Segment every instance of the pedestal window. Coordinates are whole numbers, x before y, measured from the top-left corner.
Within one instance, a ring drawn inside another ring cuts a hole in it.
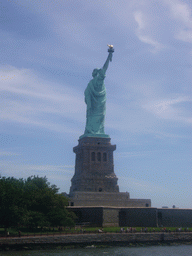
[[[91,161],[95,161],[95,152],[91,152]]]
[[[107,153],[105,151],[103,154],[103,161],[106,162],[107,160]]]

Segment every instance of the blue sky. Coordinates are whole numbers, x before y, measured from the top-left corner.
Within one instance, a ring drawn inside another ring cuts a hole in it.
[[[72,149],[77,145],[79,136],[84,134],[86,109],[84,101],[84,91],[90,79],[93,69],[102,67],[107,57],[107,44],[113,44],[115,49],[113,60],[109,67],[105,81],[107,93],[107,109],[105,125],[105,132],[110,135],[112,144],[116,144],[118,149],[114,152],[115,170],[121,192],[129,191],[131,198],[150,198],[154,207],[170,206],[175,205],[181,208],[192,208],[191,135],[192,118],[191,109],[192,93],[191,89],[192,73],[192,2],[188,0],[132,0],[128,1],[112,0],[101,1],[97,0],[56,0],[3,0],[0,5],[1,18],[0,27],[0,60],[0,100],[0,176],[23,178],[33,175],[46,176],[51,183],[57,185],[61,192],[68,192],[74,172],[75,155]]]

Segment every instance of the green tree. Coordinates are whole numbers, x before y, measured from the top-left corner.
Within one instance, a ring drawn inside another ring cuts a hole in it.
[[[18,226],[22,225],[31,227],[32,228],[40,226],[40,227],[49,226],[74,226],[74,216],[69,213],[66,208],[68,202],[66,198],[62,195],[58,194],[58,189],[56,185],[52,185],[48,182],[46,177],[31,176],[25,180],[21,179],[10,178],[0,177],[0,225],[6,228],[14,226]]]
[[[0,225],[6,228],[10,227],[11,226],[15,226],[23,223],[25,214],[25,206],[23,200],[22,201],[23,193],[24,181],[21,179],[18,180],[14,178],[10,178],[0,177]]]

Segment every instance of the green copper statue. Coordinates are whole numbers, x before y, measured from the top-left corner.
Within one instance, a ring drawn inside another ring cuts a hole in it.
[[[106,111],[106,89],[104,84],[105,74],[109,64],[109,61],[112,61],[112,55],[114,51],[113,46],[114,45],[108,45],[109,49],[108,50],[109,53],[106,61],[104,65],[101,69],[94,69],[92,73],[93,78],[88,84],[86,89],[84,93],[85,95],[85,102],[87,105],[86,122],[86,126],[84,134],[79,138],[86,137],[110,137],[104,133],[104,122]]]

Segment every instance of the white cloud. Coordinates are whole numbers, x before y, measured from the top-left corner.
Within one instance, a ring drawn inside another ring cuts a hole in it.
[[[156,52],[158,50],[162,49],[164,46],[160,43],[157,40],[153,39],[152,34],[151,36],[149,32],[150,28],[150,25],[148,21],[147,22],[146,14],[144,15],[145,14],[141,11],[138,11],[134,13],[134,18],[138,25],[138,26],[136,34],[141,42],[151,45],[153,48],[152,52]]]
[[[45,165],[41,164],[37,165],[24,163],[20,163],[13,161],[9,160],[9,161],[2,160],[1,162],[0,169],[0,176],[10,177],[21,178],[27,178],[31,176],[37,176],[42,177],[46,176],[48,180],[51,184],[55,184],[62,189],[60,190],[62,191],[67,191],[69,190],[70,182],[69,182],[72,177],[74,173],[74,166],[72,165]]]
[[[6,156],[10,157],[13,156],[17,156],[21,154],[17,153],[7,151],[4,151],[0,150],[0,156],[3,157],[8,157]]]
[[[175,25],[175,38],[181,40],[185,42],[192,42],[192,19],[191,10],[189,6],[187,4],[177,0],[173,1],[174,0],[170,0],[168,1],[163,1],[166,2],[164,3],[169,5],[172,18],[176,20],[177,21],[177,25]]]
[[[81,116],[84,112],[80,110],[85,108],[84,103],[77,91],[64,84],[61,85],[52,83],[47,81],[44,81],[30,70],[24,69],[19,69],[12,67],[8,67],[0,71],[1,82],[0,86],[1,94],[1,103],[0,101],[1,108],[0,119],[5,121],[14,122],[30,125],[37,126],[56,131],[67,132],[77,132],[77,127],[72,128],[70,125],[71,122],[81,122]]]
[[[18,95],[23,95],[28,97],[32,97],[38,99],[38,98],[44,101],[45,100],[57,102],[66,102],[66,104],[73,102],[74,100],[78,101],[79,99],[75,98],[73,89],[69,88],[67,85],[63,85],[63,88],[58,88],[58,85],[56,85],[52,83],[47,81],[43,81],[34,74],[31,70],[23,69],[19,69],[12,67],[8,66],[6,69],[2,69],[0,72],[1,82],[0,88],[2,92],[6,92],[14,93]]]
[[[145,180],[140,180],[135,178],[129,177],[119,176],[119,179],[121,184],[121,188],[125,189],[128,188],[131,190],[133,190],[131,189],[137,190],[142,194],[141,192],[152,193],[160,193],[167,194],[169,191],[169,189],[164,187],[164,185],[160,185],[154,182],[152,182]]]
[[[144,16],[142,12],[140,11],[138,11],[134,13],[134,17],[136,21],[138,24],[138,28],[139,30],[147,28],[146,27],[146,21],[144,20]]]
[[[138,157],[136,158],[140,157],[138,158],[143,157],[147,157],[149,156],[150,157],[152,152],[153,153],[156,151],[154,150],[152,151],[137,151],[121,152],[117,152],[116,155],[118,158],[133,158]]]
[[[182,97],[181,96],[176,98],[164,99],[160,100],[152,101],[142,106],[144,108],[150,112],[151,112],[160,118],[169,119],[190,123],[192,123],[192,117],[187,115],[186,112],[186,107],[184,110],[178,105],[182,103],[187,103],[192,101],[189,97],[186,96]]]
[[[27,172],[25,176],[30,174],[31,173],[37,173],[37,174],[31,174],[33,175],[37,175],[38,173],[41,173],[41,175],[45,175],[51,173],[55,174],[56,173],[64,172],[64,174],[68,174],[66,175],[73,173],[74,169],[74,165],[62,165],[38,164],[34,164],[20,163],[20,161],[25,162],[25,160],[21,158],[19,158],[20,160],[16,162],[15,159],[11,158],[9,158],[13,160],[2,160],[1,163],[1,171],[6,172],[8,170],[12,172],[8,175],[19,175],[21,171],[22,172]],[[16,154],[13,153],[8,155],[12,157],[16,155]]]
[[[192,41],[192,30],[184,31],[186,30],[181,30],[176,36],[176,38],[185,42],[187,42],[191,43]]]
[[[166,2],[170,5],[171,9],[171,12],[173,16],[177,19],[181,20],[182,22],[186,23],[187,26],[192,26],[191,13],[191,11],[189,7],[186,3],[181,3],[183,2],[179,1],[175,0],[177,1],[170,1]]]

